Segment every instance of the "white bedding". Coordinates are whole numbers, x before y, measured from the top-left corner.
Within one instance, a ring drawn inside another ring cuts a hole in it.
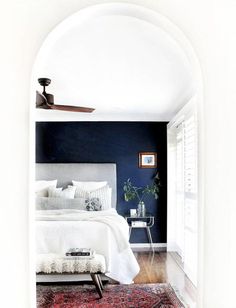
[[[106,262],[106,275],[111,278],[126,284],[132,283],[133,279],[139,272],[139,266],[130,248],[128,236],[128,226],[125,220],[122,216],[118,215],[115,209],[111,209],[97,212],[91,212],[76,210],[52,210],[36,211],[36,246],[38,254],[56,253],[63,256],[69,248],[78,247],[85,247],[94,249],[97,253],[105,256]]]

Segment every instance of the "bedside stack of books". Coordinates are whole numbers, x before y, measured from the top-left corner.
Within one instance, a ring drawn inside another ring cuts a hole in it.
[[[92,259],[94,257],[95,253],[95,251],[91,249],[85,248],[72,248],[68,250],[65,255],[67,257],[65,258],[78,259]]]
[[[132,227],[135,228],[142,228],[147,227],[147,222],[143,221],[139,221],[135,220],[137,221],[132,221],[131,224]]]

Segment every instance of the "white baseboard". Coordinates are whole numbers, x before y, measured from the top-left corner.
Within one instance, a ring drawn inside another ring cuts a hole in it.
[[[131,244],[131,249],[134,251],[151,251],[151,247],[149,243],[131,243],[130,246]],[[156,251],[166,251],[167,247],[167,244],[165,243],[153,243],[153,249]]]

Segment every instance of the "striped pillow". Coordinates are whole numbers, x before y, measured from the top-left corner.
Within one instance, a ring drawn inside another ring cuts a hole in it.
[[[112,192],[111,188],[107,185],[103,187],[92,191],[86,191],[81,189],[77,187],[76,190],[75,194],[75,198],[83,198],[87,199],[98,198],[100,201],[102,205],[102,208],[103,210],[111,208],[111,192]]]

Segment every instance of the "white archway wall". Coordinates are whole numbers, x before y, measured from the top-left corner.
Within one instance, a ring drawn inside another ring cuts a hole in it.
[[[136,0],[131,2],[149,7],[167,16],[186,33],[198,54],[204,74],[205,86],[205,116],[204,120],[206,133],[203,154],[205,163],[206,193],[206,205],[204,213],[206,223],[205,234],[205,252],[204,261],[205,265],[204,284],[205,290],[202,308],[220,308],[225,307],[234,308],[234,293],[235,261],[236,257],[235,244],[236,225],[235,196],[234,192],[236,167],[235,162],[236,153],[234,141],[232,137],[235,131],[234,120],[236,94],[234,90],[236,65],[235,60],[236,48],[234,30],[236,26],[234,2],[227,0],[220,2],[205,1],[200,3],[193,0],[183,0],[176,2],[170,0],[160,1],[152,1]],[[1,93],[3,107],[1,111],[1,138],[2,142],[1,161],[1,185],[4,196],[2,200],[1,225],[1,243],[4,250],[14,243],[17,250],[17,255],[2,254],[2,263],[7,264],[1,271],[3,284],[2,288],[1,305],[8,307],[10,298],[11,306],[24,308],[29,307],[28,247],[28,231],[27,196],[28,184],[26,171],[28,164],[28,117],[30,73],[37,51],[41,45],[44,38],[57,23],[82,7],[99,1],[60,1],[60,6],[56,0],[35,2],[28,0],[17,2],[12,0],[2,4],[0,23],[1,39],[2,43],[0,60],[1,68],[1,84],[4,89]],[[11,177],[17,185],[12,194]]]
[[[175,39],[170,33],[171,23],[162,16],[153,11],[139,6],[117,3],[111,3],[103,5],[96,5],[80,10],[65,20],[49,33],[38,54],[34,68],[33,75],[34,88],[40,88],[37,82],[38,76],[46,76],[52,78],[52,83],[47,90],[55,94],[56,103],[63,104],[92,106],[96,109],[94,113],[89,115],[84,114],[37,110],[35,119],[52,121],[59,120],[80,121],[117,120],[169,121],[194,93],[195,83],[189,58],[178,43],[183,41],[179,30]],[[172,26],[174,32],[177,28]]]

